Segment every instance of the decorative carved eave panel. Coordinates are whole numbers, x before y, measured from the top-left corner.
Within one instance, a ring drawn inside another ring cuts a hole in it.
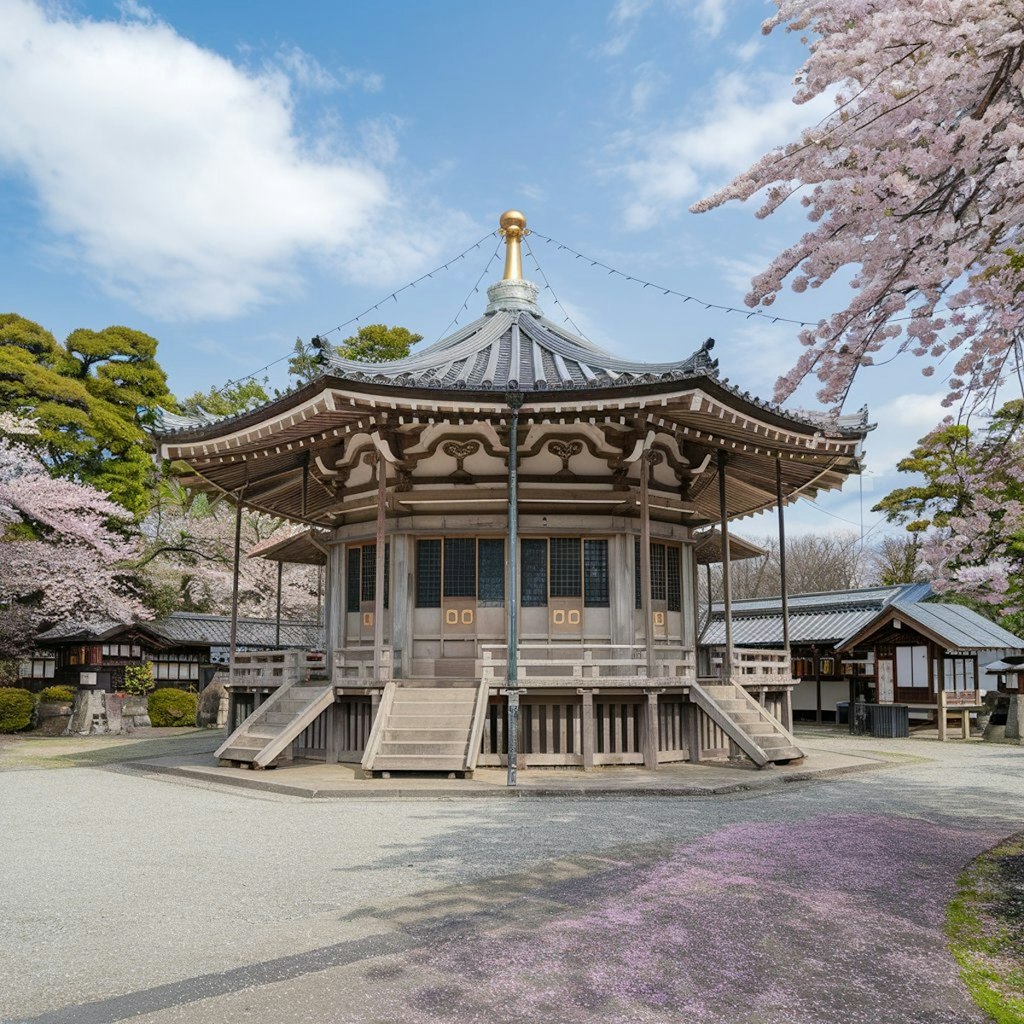
[[[262,419],[249,414],[227,424],[163,438],[161,454],[189,465],[191,479],[207,489],[241,495],[249,506],[302,522],[331,526],[375,504],[376,475],[365,459],[375,431],[386,439],[398,463],[389,470],[388,489],[412,501],[420,489],[496,487],[507,478],[509,409],[503,403],[479,401],[469,393],[456,402],[444,395],[360,393],[326,380],[322,389],[265,407]],[[686,502],[695,523],[718,520],[716,452],[729,453],[729,516],[746,516],[775,505],[775,458],[782,459],[784,500],[836,487],[858,469],[862,436],[829,435],[808,424],[784,424],[716,389],[710,381],[707,388],[624,389],[612,398],[588,391],[531,396],[521,411],[518,444],[519,466],[525,486],[545,481],[556,491],[572,493],[597,486],[622,494],[638,491],[641,463],[625,461],[636,444],[654,431],[651,449],[662,457],[649,467],[649,485],[660,503],[653,516],[679,522],[679,514],[669,501]],[[480,500],[479,496],[467,491],[446,497],[446,508]],[[565,499],[548,494],[552,509]]]

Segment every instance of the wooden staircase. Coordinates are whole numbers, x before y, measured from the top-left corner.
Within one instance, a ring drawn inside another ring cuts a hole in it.
[[[466,685],[464,680],[453,681],[448,686],[439,680],[417,682],[403,681],[400,685],[389,681],[384,692],[362,762],[365,772],[442,772],[468,774],[476,767],[488,697],[487,684]]]
[[[221,765],[256,768],[266,768],[288,751],[291,744],[335,700],[334,685],[327,678],[325,673],[311,674],[308,679],[281,686],[232,733],[215,753]]]
[[[723,681],[712,684],[690,683],[691,698],[759,768],[771,764],[784,764],[804,757],[793,736],[783,724],[754,699],[744,687],[731,681]]]

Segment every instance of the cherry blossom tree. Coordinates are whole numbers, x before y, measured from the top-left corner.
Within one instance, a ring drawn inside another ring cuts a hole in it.
[[[152,508],[142,527],[146,548],[137,566],[144,577],[148,601],[160,612],[182,609],[228,614],[232,594],[235,509],[231,505],[198,492],[188,492],[173,480],[162,482]],[[242,518],[239,606],[242,615],[270,617],[276,612],[277,584],[277,563],[247,555],[293,534],[297,528],[272,517],[247,511]],[[282,582],[282,614],[288,618],[314,618],[316,614],[317,572],[315,567],[285,564]]]
[[[0,412],[0,607],[17,608],[23,618],[28,608],[34,628],[66,621],[102,618],[128,622],[143,611],[133,589],[133,563],[137,555],[131,513],[93,487],[67,479],[52,477],[27,442],[38,430],[34,423]]]
[[[1024,6],[1020,0],[775,0],[779,11],[762,26],[766,34],[781,26],[800,33],[810,52],[796,76],[798,104],[835,90],[835,111],[796,141],[766,155],[720,191],[693,206],[696,213],[762,193],[761,218],[774,213],[788,198],[798,197],[814,227],[776,257],[753,282],[747,304],[770,306],[787,283],[798,293],[850,272],[853,293],[846,308],[800,334],[805,349],[790,372],[778,380],[775,394],[783,401],[811,374],[818,376],[821,400],[841,407],[859,370],[899,351],[927,358],[923,374],[948,373],[947,404],[990,399],[1008,376],[1021,373],[1021,334],[1024,323],[1024,248],[1019,237],[1024,215]]]

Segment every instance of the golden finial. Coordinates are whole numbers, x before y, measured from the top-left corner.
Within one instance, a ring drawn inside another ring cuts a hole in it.
[[[522,280],[522,271],[520,241],[522,237],[530,233],[526,228],[526,216],[518,210],[508,210],[502,214],[499,220],[499,232],[506,240],[506,259],[503,280]]]

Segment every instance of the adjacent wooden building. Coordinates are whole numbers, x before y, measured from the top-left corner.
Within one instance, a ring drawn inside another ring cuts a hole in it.
[[[276,683],[250,663],[235,684],[237,709],[252,712],[220,751],[224,761],[264,766],[294,751],[330,759],[358,757],[367,771],[421,770],[470,771],[479,764],[538,765],[644,764],[743,753],[760,765],[802,756],[789,730],[792,681],[786,650],[743,652],[727,638],[726,670],[720,678],[697,678],[697,546],[701,529],[714,524],[727,571],[729,522],[840,486],[861,464],[867,413],[837,419],[792,413],[736,389],[720,376],[710,340],[678,361],[650,364],[601,349],[542,315],[536,285],[522,278],[519,251],[526,218],[512,210],[500,220],[507,244],[505,276],[489,289],[485,314],[433,345],[391,364],[361,364],[327,353],[322,377],[260,408],[223,420],[165,417],[159,435],[160,455],[183,470],[186,484],[226,494],[236,503],[306,524],[326,567],[325,620],[329,672]],[[622,351],[642,349],[642,338],[629,338]]]

